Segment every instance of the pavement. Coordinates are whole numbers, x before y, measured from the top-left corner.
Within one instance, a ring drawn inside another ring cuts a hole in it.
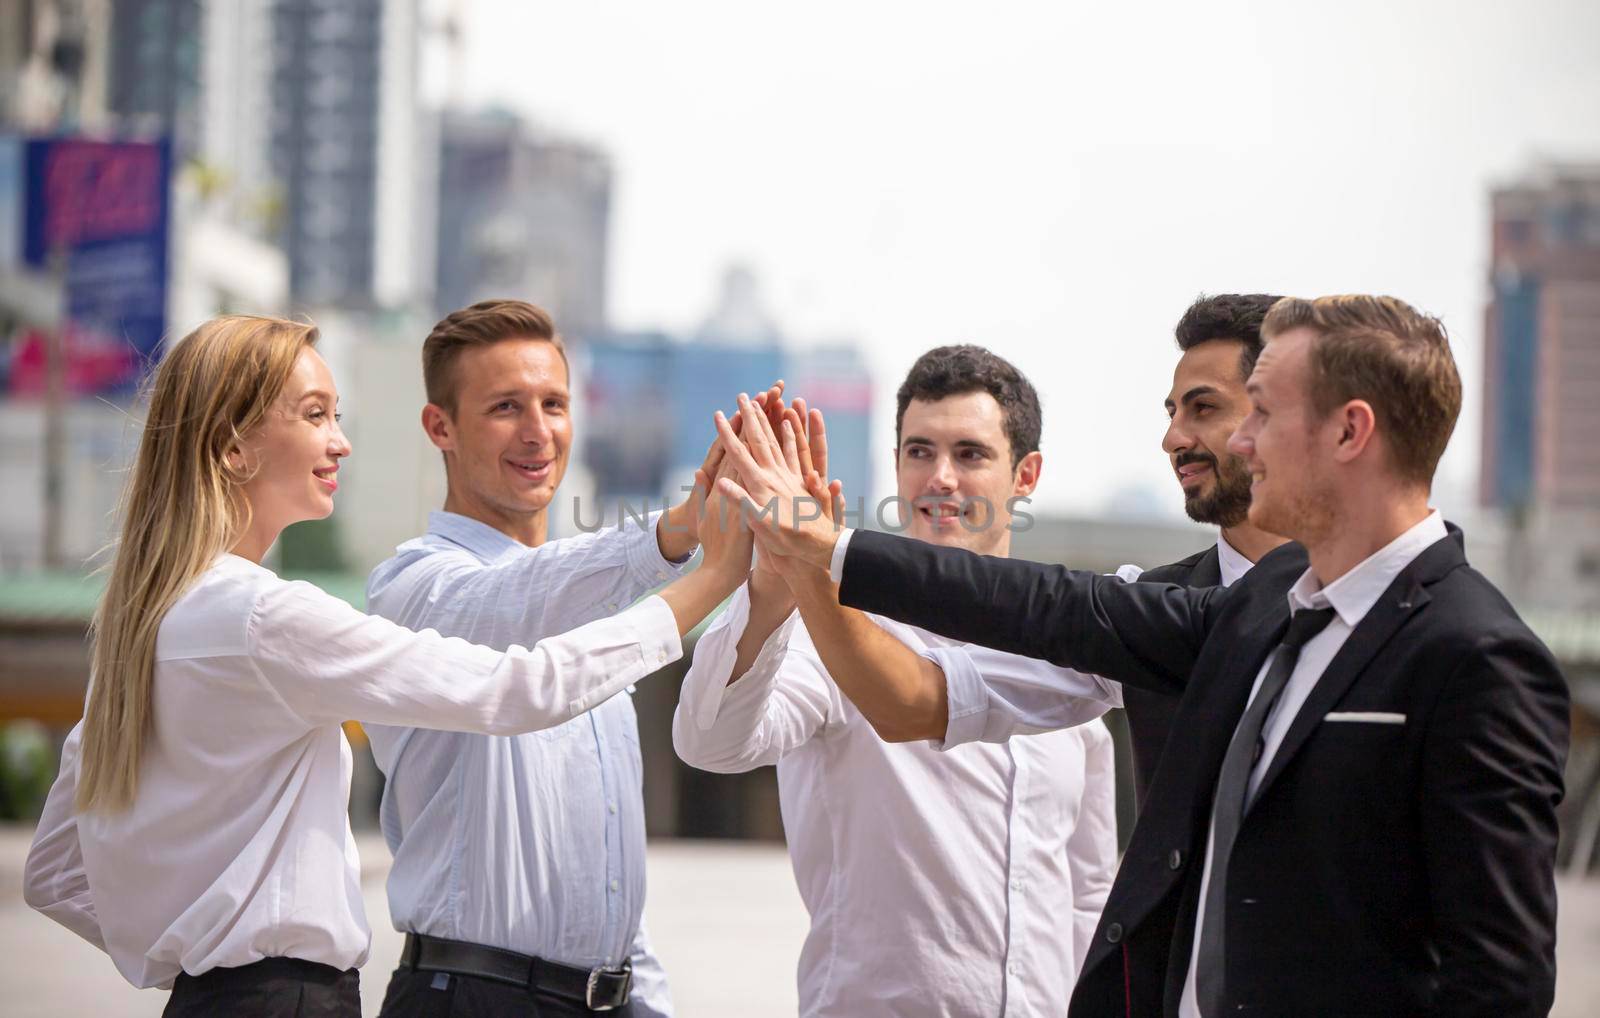
[[[651,937],[671,980],[677,1013],[685,1018],[746,1018],[797,1013],[794,969],[807,924],[783,847],[769,844],[666,840],[651,842],[648,858],[649,901],[647,916]],[[130,988],[99,951],[27,908],[21,898],[21,870],[32,832],[24,826],[0,826],[0,1013],[9,1018],[156,1018],[166,1003],[166,992]],[[1558,990],[1552,1018],[1595,1018],[1600,1006],[1600,879],[1559,881]],[[368,915],[374,929],[372,959],[362,972],[363,1013],[375,1016],[401,940],[390,926],[384,886],[389,854],[378,837],[359,837]]]

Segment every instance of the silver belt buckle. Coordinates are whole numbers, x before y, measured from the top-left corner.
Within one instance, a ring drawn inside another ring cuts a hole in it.
[[[586,1005],[591,1011],[611,1011],[620,1005],[612,1001],[596,1002],[596,995],[601,976],[622,976],[621,1001],[626,1002],[631,988],[631,967],[616,971],[609,971],[598,968],[592,969],[589,974],[586,986]]]

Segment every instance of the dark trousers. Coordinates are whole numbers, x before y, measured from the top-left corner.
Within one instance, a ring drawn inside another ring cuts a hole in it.
[[[401,966],[393,972],[379,1018],[464,1018],[470,1016],[532,1018],[569,1018],[592,1015],[601,1018],[631,1018],[631,1004],[605,1012],[593,1011],[575,1002],[530,991],[524,988],[482,978],[414,969]]]
[[[179,974],[164,1012],[164,1018],[336,1018],[360,1018],[359,975],[355,969],[341,971],[330,966],[295,958],[269,958],[246,966],[213,969],[199,976]]]

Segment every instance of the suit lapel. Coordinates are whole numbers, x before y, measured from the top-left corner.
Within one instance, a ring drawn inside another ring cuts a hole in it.
[[[1359,623],[1322,674],[1290,726],[1256,792],[1246,807],[1246,815],[1259,802],[1321,722],[1324,715],[1340,701],[1348,689],[1399,628],[1431,599],[1426,588],[1458,565],[1465,565],[1459,529],[1450,528],[1448,536],[1429,548],[1400,573]]]
[[[1196,588],[1212,587],[1221,585],[1220,557],[1218,547],[1214,545],[1205,552],[1196,563],[1192,571],[1187,585]]]

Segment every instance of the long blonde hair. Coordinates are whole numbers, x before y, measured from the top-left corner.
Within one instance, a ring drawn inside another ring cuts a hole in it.
[[[280,396],[301,352],[318,341],[315,326],[266,317],[222,316],[206,322],[169,350],[156,373],[138,453],[123,495],[124,516],[107,585],[90,627],[92,644],[90,690],[85,712],[76,805],[80,811],[126,809],[135,798],[142,752],[151,724],[153,666],[159,628],[167,612],[209,567],[242,536],[249,526],[249,505],[237,489],[249,476],[228,455],[263,418]]]

